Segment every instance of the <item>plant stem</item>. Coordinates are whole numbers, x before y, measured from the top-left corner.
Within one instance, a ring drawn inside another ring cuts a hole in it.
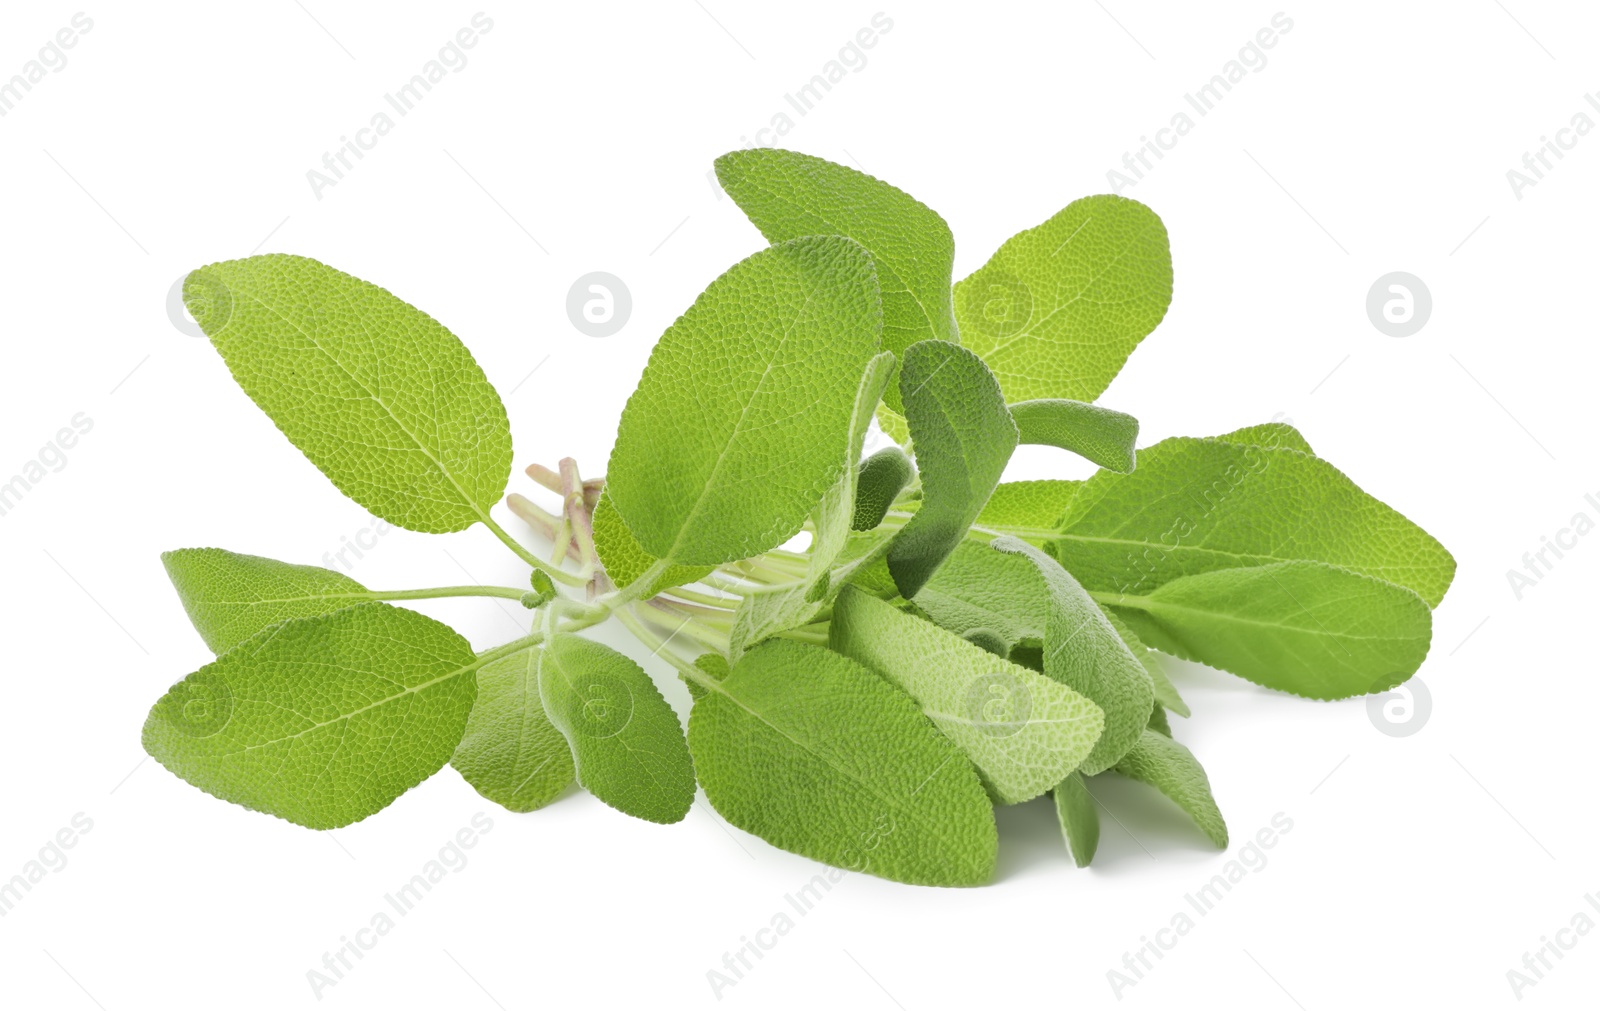
[[[545,572],[555,580],[569,586],[579,587],[585,585],[591,576],[570,573],[539,558],[509,534],[487,514],[482,514],[481,520],[487,528],[520,558],[532,566]]]
[[[660,637],[643,622],[634,611],[633,607],[629,606],[618,610],[615,617],[642,643],[652,648],[652,655],[660,656],[674,666],[684,678],[694,681],[704,686],[710,681],[709,677],[692,664],[673,653],[667,646],[668,640]]]
[[[702,593],[681,586],[668,589],[664,593],[678,599],[693,602],[725,611],[733,611],[739,600],[726,597],[719,597]]]
[[[529,648],[540,643],[544,638],[544,634],[541,630],[480,654],[476,659],[476,666],[480,667],[489,663]]]
[[[492,597],[519,600],[529,591],[507,587],[462,585],[408,590],[372,591],[364,595],[369,600],[404,600],[475,596],[480,597]]]

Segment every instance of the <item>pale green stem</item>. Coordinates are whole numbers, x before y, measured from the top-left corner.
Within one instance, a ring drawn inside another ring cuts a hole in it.
[[[576,587],[585,585],[590,580],[590,575],[573,574],[540,559],[514,538],[489,516],[485,513],[480,519],[488,529],[520,558],[532,566],[545,572],[553,579],[566,585]]]
[[[373,591],[363,594],[349,594],[354,597],[362,597],[373,600],[406,600],[472,596],[483,597],[493,597],[519,600],[529,591],[506,587],[465,585],[405,590],[383,591]]]
[[[681,675],[704,686],[713,683],[709,676],[684,659],[676,655],[667,645],[667,640],[663,639],[647,626],[634,612],[634,608],[630,606],[616,611],[616,617],[639,641],[652,648],[652,655],[659,656],[666,660],[679,671]]]
[[[731,612],[738,604],[738,600],[706,594],[682,586],[670,588],[664,592],[672,597],[693,602]]]

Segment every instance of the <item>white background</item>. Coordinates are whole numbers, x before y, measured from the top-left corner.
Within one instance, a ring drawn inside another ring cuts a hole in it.
[[[846,3],[507,4],[454,72],[320,200],[305,177],[480,10],[476,5],[266,1],[88,7],[94,28],[0,122],[0,273],[4,323],[0,480],[18,472],[79,411],[93,430],[0,522],[5,692],[0,714],[0,878],[11,876],[80,811],[94,827],[0,923],[0,1002],[9,1007],[294,1007],[318,1005],[306,976],[480,810],[494,821],[465,866],[438,887],[320,1001],[327,1007],[1110,1007],[1501,1007],[1518,1003],[1505,974],[1600,892],[1594,841],[1594,607],[1600,536],[1583,539],[1518,601],[1505,575],[1600,495],[1595,449],[1594,234],[1600,132],[1586,137],[1518,200],[1505,173],[1589,105],[1600,15],[1587,5],[1485,0],[1408,10],[1390,2],[1286,7],[1293,31],[1128,194],[1152,206],[1169,227],[1176,278],[1171,311],[1101,400],[1142,419],[1142,442],[1291,418],[1330,461],[1443,540],[1461,563],[1422,672],[1433,714],[1412,737],[1380,734],[1361,699],[1326,705],[1273,694],[1204,668],[1173,666],[1195,716],[1175,729],[1206,765],[1238,848],[1281,811],[1294,825],[1255,872],[1118,1001],[1106,976],[1225,862],[1177,813],[1140,786],[1096,781],[1110,817],[1092,870],[1072,868],[1045,800],[1002,811],[999,880],[987,888],[942,891],[849,876],[718,1001],[706,975],[821,868],[727,827],[700,802],[680,826],[645,825],[575,792],[538,814],[514,816],[481,799],[449,768],[366,822],[320,835],[210,798],[141,757],[140,724],[165,687],[209,659],[163,576],[160,550],[206,544],[313,564],[373,523],[300,456],[231,382],[217,354],[168,320],[167,289],[191,267],[260,250],[307,254],[389,288],[460,334],[508,403],[518,462],[511,489],[533,493],[520,466],[569,454],[597,475],[652,341],[713,277],[763,242],[706,177],[712,160],[785,111],[796,120],[783,145],[864,168],[940,210],[957,236],[956,277],[977,268],[1001,241],[1089,192],[1281,9],[1252,3],[1138,7],[1125,1],[884,7]],[[521,581],[526,571],[483,529],[444,537],[388,532],[352,571],[371,587]],[[566,289],[591,269],[616,273],[633,292],[633,318],[615,337],[584,338],[566,318]],[[1433,317],[1414,337],[1385,337],[1365,315],[1368,286],[1392,269],[1418,274],[1433,293]],[[79,8],[49,2],[7,5],[0,17],[0,79],[19,71]],[[1574,1007],[1600,983],[1600,935],[1587,935],[1522,1000],[1527,1007]],[[882,9],[894,25],[803,119],[784,101]],[[511,638],[528,619],[517,607],[468,600],[419,604],[485,648]],[[1075,460],[1034,446],[1016,456],[1010,478],[1082,475]],[[681,713],[688,698],[665,665],[650,666]]]

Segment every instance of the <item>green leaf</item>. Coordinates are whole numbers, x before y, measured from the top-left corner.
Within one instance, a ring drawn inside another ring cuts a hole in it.
[[[1100,833],[1100,824],[1093,800],[1080,773],[1074,771],[1053,790],[1053,798],[1059,823],[1066,843],[1076,865],[1081,868],[1089,866],[1097,849]]]
[[[175,685],[153,707],[142,731],[145,750],[176,775],[214,796],[312,828],[338,828],[373,814],[445,765],[461,738],[477,691],[473,674],[481,663],[466,640],[444,625],[418,613],[370,601],[329,614],[291,620],[262,630]]]
[[[1139,426],[1137,419],[1129,415],[1087,403],[1061,399],[1037,399],[1010,404],[1010,411],[1017,426],[1021,443],[1054,446],[1077,454],[1104,468],[1121,473],[1135,470],[1135,447]]]
[[[1144,595],[1097,594],[1099,600],[1115,607],[1147,644],[1177,656],[1226,670],[1264,686],[1312,698],[1334,699],[1387,690],[1411,676],[1426,656],[1431,638],[1431,612],[1424,601],[1410,590],[1365,575],[1314,562],[1286,562],[1249,568],[1219,570],[1170,581]]]
[[[851,527],[854,531],[868,531],[879,525],[898,496],[915,476],[910,459],[897,447],[891,446],[876,452],[860,465],[855,506]]]
[[[546,715],[538,690],[539,649],[529,648],[482,665],[477,672],[477,695],[462,737],[450,764],[484,797],[514,812],[528,812],[541,808],[559,797],[574,780],[573,758],[565,737],[554,727]]]
[[[1137,741],[1148,721],[1155,696],[1151,677],[1120,638],[1099,607],[1082,588],[1055,560],[1019,539],[1007,537],[993,542],[990,549],[1024,558],[1035,569],[1032,585],[1043,587],[1038,599],[1045,609],[1043,673],[1093,701],[1104,712],[1104,730],[1079,768],[1086,774],[1092,775],[1114,765]]]
[[[167,551],[160,557],[192,623],[212,652],[220,654],[267,627],[289,619],[326,614],[372,598],[365,586],[336,571],[313,566],[293,564],[216,548],[195,548]]]
[[[838,479],[823,497],[813,515],[813,535],[805,577],[798,582],[746,594],[737,607],[729,639],[729,655],[734,661],[750,646],[780,632],[811,622],[831,601],[844,580],[886,548],[891,535],[879,533],[868,536],[851,531],[857,507],[858,467],[866,432],[894,369],[894,355],[884,351],[869,362],[858,388],[849,437]]]
[[[619,588],[627,586],[642,577],[658,560],[639,546],[616,510],[608,493],[602,492],[592,515],[593,536],[596,552],[609,579]],[[667,588],[695,582],[714,570],[714,566],[669,565],[641,596],[647,598]]]
[[[1114,609],[1101,605],[1103,613],[1131,652],[1141,663],[1153,681],[1155,700],[1158,706],[1177,713],[1186,719],[1192,713],[1168,677],[1159,656],[1144,643],[1126,622]]]
[[[1037,570],[1028,559],[973,541],[962,541],[913,599],[915,606],[941,627],[962,637],[975,630],[989,630],[1000,637],[1011,648],[1027,640],[1043,643],[1048,608],[1044,599],[1045,589]]]
[[[772,244],[809,235],[841,235],[860,243],[872,256],[883,294],[883,347],[899,356],[913,343],[926,339],[959,341],[952,304],[953,237],[948,226],[939,215],[904,192],[864,173],[818,158],[779,149],[756,148],[727,153],[716,161],[716,173],[723,187]],[[899,393],[891,387],[886,401],[892,410],[901,411]]]
[[[1120,370],[1131,351],[1163,319],[1172,295],[1172,270],[1166,230],[1157,216],[1141,203],[1112,195],[1099,195],[1077,200],[1040,226],[1019,233],[1006,241],[985,265],[955,286],[955,310],[964,344],[984,359],[995,373],[1008,402],[1042,398],[1065,398],[1088,402],[1096,399]]]
[[[712,684],[690,714],[688,736],[700,781],[712,806],[727,820],[777,847],[837,866],[907,883],[950,886],[983,884],[992,878],[998,849],[993,810],[970,764],[921,714],[911,699],[857,663],[820,647],[775,638],[747,652],[724,680]]]
[[[1000,533],[1008,534],[1032,541],[1054,539],[1059,533],[1059,524],[1077,492],[1084,482],[1072,480],[1035,480],[1000,483],[976,519],[976,525]]]
[[[1393,509],[1370,496],[1324,460],[1295,450],[1237,444],[1215,439],[1171,438],[1139,451],[1139,469],[1128,476],[1099,471],[1075,495],[1054,545],[1058,558],[1088,590],[1143,594],[1172,579],[1216,570],[1294,560],[1323,561],[1413,589],[1433,607],[1441,600],[1454,575],[1455,561],[1438,541]]]
[[[1001,803],[1018,803],[1043,794],[1079,766],[1089,754],[1105,725],[1104,715],[1093,702],[1064,685],[994,655],[952,633],[849,586],[838,596],[830,623],[830,647],[872,669],[913,697],[934,724],[972,760],[990,793]]]
[[[288,437],[341,491],[379,517],[404,528],[435,533],[458,531],[486,518],[507,485],[513,452],[505,407],[466,347],[437,321],[382,289],[305,257],[267,254],[209,265],[190,273],[183,284],[185,305],[222,356],[239,385]]]
[[[917,514],[903,527],[889,550],[888,565],[902,596],[911,599],[965,535],[992,493],[1017,442],[1016,429],[994,377],[980,359],[962,347],[942,341],[925,341],[906,350],[899,380],[922,481],[923,498]]]
[[[1272,448],[1292,449],[1310,455],[1316,454],[1300,432],[1290,424],[1276,422],[1269,422],[1243,428],[1215,437],[1222,441],[1244,445],[1251,445]]]
[[[1154,787],[1183,809],[1217,848],[1224,849],[1228,843],[1228,829],[1212,795],[1208,778],[1193,754],[1181,744],[1153,730],[1147,730],[1138,743],[1115,768],[1117,773]]]
[[[878,353],[881,327],[878,286],[871,259],[862,247],[846,238],[815,235],[772,246],[739,263],[712,283],[658,341],[638,386],[625,407],[609,467],[606,492],[639,545],[652,556],[681,564],[713,565],[757,555],[790,538],[837,480],[844,465],[858,389],[868,362]]]
[[[1164,707],[1158,703],[1152,709],[1148,725],[1148,729],[1155,731],[1167,737],[1172,737],[1172,732]]]
[[[659,824],[681,821],[692,804],[695,789],[694,772],[679,720],[645,671],[626,656],[606,646],[572,634],[557,633],[541,648],[538,673],[539,691],[546,714],[570,745],[579,784],[605,803],[627,814]]]

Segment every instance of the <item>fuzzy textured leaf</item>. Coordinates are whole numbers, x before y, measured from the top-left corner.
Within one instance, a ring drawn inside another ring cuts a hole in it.
[[[1081,774],[1074,771],[1053,790],[1053,798],[1058,820],[1066,843],[1076,865],[1081,868],[1089,866],[1098,847],[1100,828],[1098,813]]]
[[[556,729],[545,714],[538,687],[539,649],[530,648],[484,664],[477,672],[477,695],[464,732],[450,764],[484,797],[512,811],[527,812],[541,808],[559,797],[574,780],[575,773],[571,751],[563,734]]]
[[[955,285],[955,309],[963,344],[984,359],[996,375],[1008,402],[1051,397],[1093,402],[1119,372],[1131,351],[1163,318],[1172,296],[1172,267],[1166,230],[1157,216],[1140,202],[1112,195],[1098,195],[1077,200],[1039,226],[1023,231],[1007,240],[983,267]]]
[[[1136,454],[1135,448],[1139,427],[1137,419],[1130,415],[1087,403],[1062,399],[1037,399],[1010,404],[1010,411],[1017,426],[1021,443],[1054,446],[1077,454],[1104,468],[1120,473],[1128,473],[1135,469]]]
[[[182,294],[187,308],[221,354],[237,382],[286,436],[344,493],[382,519],[411,530],[439,533],[461,530],[485,518],[507,488],[512,456],[510,430],[503,404],[464,344],[437,321],[381,288],[307,258],[277,253],[206,265],[187,276]]]
[[[151,709],[143,730],[144,749],[173,773],[214,796],[312,828],[338,828],[375,813],[446,764],[461,738],[477,691],[473,674],[481,663],[466,640],[444,625],[418,613],[370,601],[329,614],[291,620],[257,633],[172,687]]]
[[[1103,713],[1092,701],[1063,684],[1001,658],[952,633],[850,586],[838,596],[830,624],[830,646],[878,673],[911,696],[935,725],[971,759],[991,794],[1001,803],[1019,803],[1049,791],[1087,758],[1106,723]]]
[[[373,598],[362,584],[336,571],[314,566],[293,564],[216,548],[190,548],[164,552],[161,560],[193,625],[212,652],[220,654],[267,627],[285,620],[326,614]]]
[[[881,324],[878,285],[870,257],[859,244],[841,237],[811,236],[769,247],[734,266],[710,285],[657,342],[639,384],[624,409],[608,471],[606,492],[640,547],[653,556],[682,564],[712,565],[756,555],[790,538],[837,480],[845,462],[855,400],[866,365],[879,351]]]
[[[609,579],[618,587],[627,586],[644,575],[657,562],[656,558],[640,547],[617,512],[608,495],[603,491],[592,515],[593,536],[596,552]],[[713,571],[714,566],[691,566],[674,564],[667,567],[642,596],[649,597],[667,588],[692,583]]]
[[[907,883],[950,886],[984,884],[994,875],[998,836],[991,805],[973,769],[958,750],[932,726],[909,697],[857,663],[823,648],[776,638],[749,650],[725,679],[708,688],[691,713],[688,734],[700,780],[713,807],[728,821],[780,848],[837,866]]]
[[[1146,730],[1138,743],[1115,768],[1117,773],[1154,787],[1185,811],[1211,842],[1219,849],[1227,848],[1228,830],[1212,794],[1208,778],[1193,754],[1185,746],[1154,730]]]

